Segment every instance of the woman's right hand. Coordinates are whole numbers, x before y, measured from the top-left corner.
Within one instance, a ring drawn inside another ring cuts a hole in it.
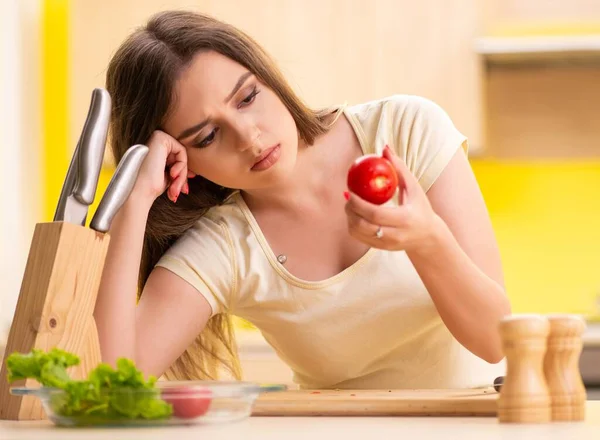
[[[137,196],[146,199],[150,204],[166,190],[169,199],[175,203],[181,192],[187,194],[190,190],[186,179],[196,175],[187,169],[187,155],[185,147],[172,137],[163,131],[155,130],[147,144],[149,151],[140,168],[133,191]]]

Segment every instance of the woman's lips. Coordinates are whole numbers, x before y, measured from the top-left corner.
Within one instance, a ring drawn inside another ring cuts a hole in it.
[[[280,144],[277,145],[266,150],[258,159],[250,170],[257,171],[265,170],[269,168],[277,162],[280,156]]]

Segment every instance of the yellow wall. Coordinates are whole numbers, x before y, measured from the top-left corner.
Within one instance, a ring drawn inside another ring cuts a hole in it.
[[[42,86],[42,141],[41,160],[43,176],[40,180],[43,184],[43,222],[52,220],[70,159],[69,152],[73,150],[69,143],[69,111],[68,107],[69,85],[68,65],[69,12],[70,0],[43,0],[42,5],[42,30],[41,34],[42,48],[41,52]]]
[[[600,292],[600,200],[597,193],[600,188],[600,162],[550,163],[518,162],[500,162],[481,160],[472,160],[472,165],[484,194],[497,236],[503,259],[507,289],[515,310],[519,312],[566,312],[590,314],[595,313],[595,301]]]
[[[584,97],[587,89],[574,67],[565,63],[562,69],[546,69],[544,77],[532,78],[526,90],[535,89],[537,94],[525,96],[515,83],[506,83],[496,93],[507,96],[506,105],[495,106],[499,103],[486,97],[488,112],[499,118],[511,118],[510,124],[493,133],[502,146],[493,151],[497,156],[559,156],[555,161],[525,160],[502,161],[476,159],[471,161],[487,203],[501,249],[508,292],[516,312],[550,312],[557,311],[600,315],[600,227],[600,151],[593,135],[588,142],[585,138],[587,131],[586,120],[572,115],[585,115],[592,125],[594,105],[587,108],[548,104],[543,101],[574,92],[571,87],[580,86]],[[484,0],[485,35],[506,37],[600,35],[600,2],[593,0],[556,1],[552,0]],[[562,140],[567,132],[571,135],[558,154],[556,147],[551,155],[547,147],[554,135]],[[503,69],[504,75],[525,75],[534,66],[526,64],[519,69]],[[567,66],[576,72],[568,78],[552,82],[549,78],[566,70]],[[585,153],[596,160],[560,158],[583,153],[584,146],[589,144],[590,148]],[[529,145],[517,144],[535,132],[538,140]],[[536,118],[550,123],[547,130],[535,126]],[[493,149],[488,138],[486,150]],[[583,72],[590,65],[580,65]],[[592,89],[597,89],[592,79]]]
[[[54,215],[57,203],[71,158],[73,147],[70,134],[73,122],[69,117],[71,110],[69,106],[72,77],[70,75],[70,38],[71,0],[42,0],[42,48],[41,52],[42,104],[42,123],[43,129],[41,153],[43,192],[43,218],[39,221],[51,221]],[[95,201],[90,207],[88,218],[88,224],[112,175],[113,169],[104,168],[101,173]]]

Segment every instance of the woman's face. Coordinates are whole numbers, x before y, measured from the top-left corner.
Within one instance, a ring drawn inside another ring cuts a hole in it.
[[[175,107],[163,129],[187,148],[189,170],[215,183],[230,188],[248,190],[268,187],[289,176],[295,164],[298,147],[298,134],[294,119],[277,95],[241,65],[218,53],[210,51],[199,53],[175,84]]]

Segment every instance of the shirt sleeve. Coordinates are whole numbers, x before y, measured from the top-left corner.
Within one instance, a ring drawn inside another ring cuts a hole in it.
[[[203,217],[177,241],[167,251],[160,259],[154,267],[162,267],[174,273],[191,285],[202,295],[206,298],[212,309],[211,316],[231,310],[235,283],[232,260],[233,254],[230,236],[226,224],[221,220]]]
[[[392,123],[390,127],[393,132],[391,137],[395,143],[394,147],[398,155],[403,158],[407,166],[418,180],[424,191],[428,191],[431,186],[437,179],[458,149],[462,148],[468,155],[468,138],[458,130],[445,110],[433,101],[422,97],[414,96],[405,96],[393,100]]]

